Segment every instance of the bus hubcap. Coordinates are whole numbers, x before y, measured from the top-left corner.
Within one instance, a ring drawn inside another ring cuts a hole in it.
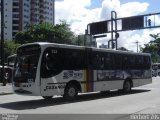
[[[68,95],[72,97],[75,96],[76,92],[75,87],[74,89],[73,87],[69,89],[68,94]]]
[[[128,81],[125,85],[126,92],[127,91],[131,90],[130,89],[130,83]]]

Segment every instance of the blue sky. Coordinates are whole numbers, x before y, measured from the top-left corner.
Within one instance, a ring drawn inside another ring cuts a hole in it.
[[[147,11],[145,12],[143,12],[148,14],[149,13],[155,13],[160,12],[160,0],[120,0],[121,4],[124,4],[130,2],[145,2],[149,3],[149,6]],[[92,3],[90,7],[88,8],[90,8],[93,9],[91,8],[101,7],[102,1],[104,0],[92,0]]]
[[[60,19],[62,20],[66,20],[69,25],[70,23],[71,30],[75,32],[77,34],[83,34],[86,28],[88,23],[95,22],[110,19],[110,15],[112,10],[116,11],[119,18],[120,17],[126,17],[130,16],[141,15],[160,12],[160,0],[63,0],[59,1],[56,1],[56,12],[55,16],[57,24]],[[153,39],[148,35],[153,34],[160,33],[160,29],[150,29],[148,30],[142,30],[136,31],[122,32],[120,33],[120,37],[118,40],[119,44],[118,42],[119,47],[126,47],[126,48],[131,50],[136,51],[136,45],[131,43],[135,43],[138,40],[141,44],[141,46],[145,46],[143,45],[147,43]],[[105,43],[103,44],[107,44],[107,40],[111,39],[110,38],[110,35],[107,34],[107,39],[106,38],[98,40],[96,41],[100,44]],[[160,16],[158,16],[156,21],[159,25],[160,23]]]
[[[139,2],[146,2],[150,4],[147,11],[146,10],[147,15],[149,13],[153,13],[160,12],[160,0],[139,0]],[[123,4],[127,2],[132,2],[137,0],[121,0],[122,5]]]

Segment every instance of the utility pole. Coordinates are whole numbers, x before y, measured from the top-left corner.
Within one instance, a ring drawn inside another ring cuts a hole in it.
[[[138,39],[135,43],[137,44],[137,52],[138,54],[138,50],[139,42]]]
[[[4,0],[1,0],[1,63],[2,67],[1,72],[1,81],[3,82],[3,86],[7,85],[6,84],[4,78]]]
[[[114,47],[117,51],[117,40],[119,36],[119,34],[117,32],[117,13],[115,11],[111,11],[111,39],[108,43],[108,48],[110,45],[110,41],[111,43],[112,49],[114,49]],[[115,32],[115,37],[114,35]]]

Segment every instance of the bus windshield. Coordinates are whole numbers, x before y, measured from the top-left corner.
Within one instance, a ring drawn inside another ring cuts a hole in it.
[[[39,58],[40,54],[40,47],[36,45],[32,46],[22,47],[19,48],[17,52],[16,63],[15,61],[14,72],[14,79],[13,79],[14,81],[25,82],[34,82],[35,80],[37,68]]]
[[[16,57],[16,54],[12,55],[7,58],[7,66],[13,68],[14,66],[15,61]]]

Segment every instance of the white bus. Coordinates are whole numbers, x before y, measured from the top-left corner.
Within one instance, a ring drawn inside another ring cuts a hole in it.
[[[100,91],[106,91],[118,89],[118,90],[122,89],[126,92],[130,92],[132,87],[135,87],[151,83],[152,82],[151,65],[151,59],[149,54],[135,53],[103,49],[75,46],[50,43],[31,43],[23,45],[17,49],[17,56],[14,68],[13,83],[13,88],[15,93],[25,95],[41,96],[46,99],[52,98],[55,95],[61,95],[67,98],[75,98],[78,93],[82,93]]]

